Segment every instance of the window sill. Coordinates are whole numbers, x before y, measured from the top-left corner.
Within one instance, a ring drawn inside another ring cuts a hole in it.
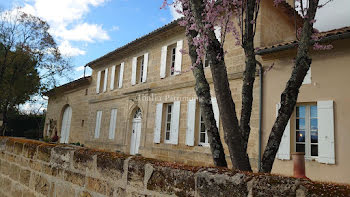
[[[208,144],[198,144],[199,147],[206,147],[207,148],[211,146]]]

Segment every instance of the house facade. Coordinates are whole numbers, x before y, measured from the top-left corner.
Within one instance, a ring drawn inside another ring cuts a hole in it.
[[[61,143],[80,143],[86,146],[132,154],[141,154],[142,156],[193,165],[212,165],[212,159],[205,128],[194,89],[194,78],[190,70],[191,62],[189,56],[180,52],[182,50],[187,51],[188,45],[185,34],[185,30],[175,21],[138,39],[87,64],[92,70],[92,76],[82,78],[51,90],[47,94],[49,98],[44,135],[51,136],[57,131]],[[322,39],[327,37],[334,47],[332,51],[312,52],[313,63],[301,89],[298,104],[285,131],[273,169],[273,173],[292,175],[293,171],[291,156],[291,152],[306,152],[306,175],[312,179],[345,183],[350,183],[350,172],[347,168],[350,164],[346,151],[350,146],[347,142],[350,138],[347,119],[350,115],[349,94],[346,85],[350,80],[346,77],[349,68],[350,55],[349,42],[349,27],[322,35]],[[260,47],[259,58],[265,68],[273,67],[263,75],[263,85],[257,76],[254,86],[254,98],[251,122],[251,132],[248,145],[248,152],[253,169],[256,170],[259,162],[259,152],[262,153],[278,110],[280,95],[291,73],[295,51],[293,40],[295,39],[294,10],[287,4],[282,4],[280,8],[273,7],[273,0],[261,1],[261,10],[257,26],[256,45]],[[236,46],[233,36],[227,35],[224,48],[227,52],[225,58],[232,95],[239,113],[241,106],[241,90],[245,56],[240,46]],[[218,124],[223,142],[223,134],[209,66],[205,68],[205,73],[210,84],[214,114]],[[261,133],[259,133],[259,112],[262,108],[262,120]],[[228,163],[230,163],[226,144],[224,143]],[[302,21],[301,17],[296,17],[299,25]],[[332,35],[338,35],[338,38],[329,39]],[[263,102],[259,103],[261,94]],[[261,138],[262,144],[258,145]]]

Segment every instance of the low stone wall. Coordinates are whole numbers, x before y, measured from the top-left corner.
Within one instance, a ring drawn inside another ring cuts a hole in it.
[[[25,139],[1,137],[0,142],[0,196],[21,196],[25,197],[36,196],[78,197],[99,196],[206,196],[335,196],[350,196],[350,186],[314,182],[307,180],[272,175],[236,172],[221,168],[207,168],[188,166],[140,157],[66,145],[54,145]]]

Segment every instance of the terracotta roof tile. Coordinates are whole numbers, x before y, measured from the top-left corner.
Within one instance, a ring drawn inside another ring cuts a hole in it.
[[[321,42],[327,38],[334,37],[334,40],[341,39],[340,37],[335,37],[333,36],[340,35],[350,34],[350,27],[342,27],[344,28],[335,29],[323,32],[322,32],[315,34],[319,37],[320,41]],[[284,42],[270,46],[265,47],[257,50],[257,54],[262,55],[278,51],[279,50],[274,51],[270,49],[279,49],[283,50],[282,47],[289,47],[291,48],[297,46],[298,41],[294,40],[295,41]]]

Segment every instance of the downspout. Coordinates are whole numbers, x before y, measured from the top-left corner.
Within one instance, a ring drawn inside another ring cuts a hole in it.
[[[257,63],[259,66],[259,73],[260,83],[259,108],[259,123],[258,140],[258,171],[260,171],[261,165],[261,161],[262,143],[262,119],[263,101],[263,69],[262,65],[258,60]]]

